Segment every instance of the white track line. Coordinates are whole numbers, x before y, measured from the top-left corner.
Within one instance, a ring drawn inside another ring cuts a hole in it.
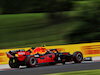
[[[8,64],[3,64],[5,65],[0,65],[0,69],[5,69],[10,68]]]

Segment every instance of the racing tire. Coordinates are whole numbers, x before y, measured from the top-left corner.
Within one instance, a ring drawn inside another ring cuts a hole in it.
[[[9,62],[9,66],[12,68],[19,68],[19,65],[15,62],[13,62],[13,59],[10,59]]]
[[[83,54],[81,52],[77,51],[78,52],[74,52],[73,55],[73,61],[76,63],[81,63],[83,59]]]
[[[33,56],[27,56],[25,60],[26,65],[28,68],[33,67],[35,67],[37,63],[36,58]]]

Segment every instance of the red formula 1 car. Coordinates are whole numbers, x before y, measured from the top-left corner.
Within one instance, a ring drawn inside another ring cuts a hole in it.
[[[81,52],[77,51],[72,54],[74,55],[69,54],[71,53],[65,52],[61,53],[56,50],[58,49],[50,49],[48,50],[47,50],[45,54],[39,54],[39,53],[32,55],[31,56],[30,51],[20,50],[18,50],[10,51],[6,53],[9,59],[9,66],[12,68],[19,68],[19,66],[20,66],[35,67],[36,65],[45,64],[52,64],[53,65],[57,63],[61,63],[65,64],[65,62],[75,61],[73,62],[77,63],[81,63],[83,59],[83,56]]]

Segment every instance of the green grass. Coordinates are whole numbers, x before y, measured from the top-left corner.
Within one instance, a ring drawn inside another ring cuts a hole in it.
[[[47,75],[100,75],[100,69],[95,69],[97,70],[87,70],[81,71],[69,72],[58,73],[50,74],[44,74]]]
[[[55,45],[62,44],[66,44],[65,41],[67,40],[64,40],[64,36],[68,34],[74,29],[78,28],[78,26],[82,23],[77,21],[76,21],[72,23],[73,22],[66,22],[68,21],[58,24],[54,24],[52,25],[49,20],[48,20],[46,15],[48,14],[42,13],[26,13],[24,14],[16,14],[4,15],[0,15],[0,48],[18,47],[26,46],[30,46],[34,45],[35,46],[39,46],[40,44],[44,44],[44,43],[48,45]],[[63,41],[63,42],[61,41],[62,39]]]

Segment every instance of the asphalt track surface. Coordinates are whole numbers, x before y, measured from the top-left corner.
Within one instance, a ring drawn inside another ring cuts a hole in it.
[[[100,62],[91,62],[93,63],[89,62],[91,63],[85,63],[75,64],[71,64],[59,65],[45,66],[40,66],[32,68],[26,68],[14,69],[12,70],[0,71],[0,75],[41,75],[55,73],[68,72],[74,71],[87,70],[100,69]]]

